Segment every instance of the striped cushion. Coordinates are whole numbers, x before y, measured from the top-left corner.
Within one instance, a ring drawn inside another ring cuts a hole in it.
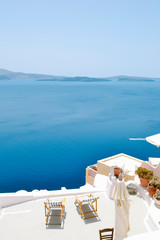
[[[61,206],[61,203],[59,202],[46,202],[44,203],[51,207],[60,206]]]
[[[97,199],[97,197],[93,197],[84,196],[80,197],[77,199],[82,202],[82,201],[87,202],[89,202]]]

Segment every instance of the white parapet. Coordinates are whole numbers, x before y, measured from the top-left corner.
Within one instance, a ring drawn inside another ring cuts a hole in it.
[[[0,209],[4,207],[8,207],[9,206],[14,205],[28,201],[34,200],[33,199],[33,194],[32,192],[28,192],[23,190],[21,191],[19,191],[15,193],[1,193],[0,196]]]
[[[102,190],[95,188],[94,189],[91,185],[89,189],[89,187],[84,188],[86,187],[75,189],[66,189],[66,188],[61,190],[53,191],[42,190],[38,191],[39,190],[34,190],[31,192],[29,192],[22,190],[15,193],[1,193],[0,196],[0,209],[6,207],[29,201],[34,200],[45,198],[57,197],[72,196],[78,195],[91,193],[102,192]]]

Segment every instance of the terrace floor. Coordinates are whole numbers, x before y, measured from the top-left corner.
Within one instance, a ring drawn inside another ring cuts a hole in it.
[[[97,195],[101,197],[98,200],[98,214],[99,218],[91,218],[84,221],[79,214],[75,205],[74,204],[75,197],[66,197],[65,212],[66,212],[63,226],[54,225],[50,225],[46,227],[45,223],[44,208],[44,202],[47,199],[42,199],[28,202],[5,208],[1,210],[0,215],[0,239],[3,240],[30,240],[34,239],[43,240],[41,239],[50,240],[60,240],[64,239],[71,240],[76,239],[80,240],[85,239],[99,240],[99,229],[110,227],[114,227],[114,222],[115,212],[114,201],[108,199],[106,193],[101,193]],[[147,213],[147,208],[144,201],[137,196],[130,196],[129,199],[131,207],[130,208],[130,226],[131,230],[128,235],[131,236],[131,235],[140,233],[147,232],[147,229],[144,223],[144,219]]]

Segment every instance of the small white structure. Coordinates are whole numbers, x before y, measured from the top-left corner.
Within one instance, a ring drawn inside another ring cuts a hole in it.
[[[141,166],[141,165],[143,161],[141,160],[128,155],[122,153],[120,154],[114,155],[114,156],[103,159],[98,161],[97,166],[98,172],[105,175],[109,175],[109,173],[112,167],[120,167],[125,173],[125,179],[126,181],[130,180],[134,180],[135,171],[137,168],[137,167]]]
[[[149,162],[152,166],[157,167],[158,166],[160,162],[160,158],[157,158],[149,157]]]
[[[106,158],[99,160],[98,160],[97,164],[90,166],[89,165],[86,169],[86,183],[93,185],[96,174],[101,174],[107,176],[112,172],[114,167],[119,167],[122,169],[123,169],[125,176],[125,181],[134,180],[135,174],[135,170],[139,167],[140,167],[143,161],[139,159],[128,155],[123,153],[121,153],[110,157]]]

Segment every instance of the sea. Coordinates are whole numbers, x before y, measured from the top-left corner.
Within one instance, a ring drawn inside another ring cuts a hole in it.
[[[91,82],[73,82],[22,80],[0,80],[0,192],[15,192],[21,190],[31,191],[37,189],[58,190],[62,187],[71,188],[77,188],[85,184],[85,171],[87,166],[94,164],[99,160],[120,153],[124,153],[143,160],[148,160],[149,157],[160,157],[160,149],[144,141],[129,141],[128,138],[143,138],[160,132],[160,81],[121,81]]]

